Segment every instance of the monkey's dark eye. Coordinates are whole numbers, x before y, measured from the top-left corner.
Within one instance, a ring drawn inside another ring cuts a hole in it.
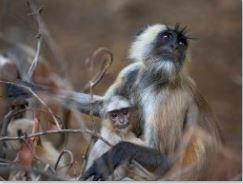
[[[25,105],[25,107],[28,107],[29,106],[29,102],[26,102]]]
[[[168,32],[164,32],[160,34],[160,39],[165,42],[171,39],[173,35],[171,34],[173,33]]]
[[[123,109],[122,112],[125,116],[126,115],[128,114],[128,109]]]
[[[111,117],[114,118],[118,117],[117,116],[117,113],[111,113]]]
[[[183,47],[186,47],[187,45],[187,40],[183,38],[182,38],[178,40],[178,44]]]
[[[26,105],[25,107],[25,104],[21,104],[20,107],[21,109],[25,109]]]
[[[186,44],[186,42],[184,41],[180,41],[177,43],[181,46],[185,46]]]

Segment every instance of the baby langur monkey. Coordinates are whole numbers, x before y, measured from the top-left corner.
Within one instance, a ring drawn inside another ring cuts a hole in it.
[[[125,141],[134,143],[140,145],[146,145],[141,139],[137,138],[135,134],[132,131],[132,125],[131,118],[133,106],[129,100],[121,96],[115,96],[110,99],[104,102],[103,111],[103,118],[101,130],[100,135],[112,145],[115,145],[121,141]],[[85,169],[86,171],[92,165],[95,160],[110,149],[110,146],[100,139],[94,144],[94,145],[90,152],[87,164]],[[113,177],[114,178],[110,177],[109,180],[120,180],[124,178],[127,174],[127,168],[124,164],[115,170]]]

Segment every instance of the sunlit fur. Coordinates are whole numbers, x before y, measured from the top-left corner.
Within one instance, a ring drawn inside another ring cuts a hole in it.
[[[129,53],[129,58],[137,62],[138,61],[144,61],[150,52],[153,46],[153,43],[160,31],[166,30],[166,26],[164,25],[157,24],[155,25],[149,26],[144,32],[136,37],[134,42],[132,44]]]

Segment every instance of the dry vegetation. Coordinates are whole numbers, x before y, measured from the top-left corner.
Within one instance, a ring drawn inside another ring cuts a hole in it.
[[[20,62],[21,76],[21,81],[3,79],[4,73],[0,73],[0,114],[1,118],[0,157],[0,180],[77,180],[82,174],[86,163],[86,159],[93,142],[100,138],[109,145],[109,140],[104,140],[98,133],[100,120],[92,116],[88,116],[80,113],[76,105],[60,103],[56,95],[64,91],[66,96],[73,91],[84,91],[91,94],[91,102],[93,94],[102,94],[112,82],[121,68],[128,63],[120,62],[125,57],[128,45],[132,35],[141,24],[158,22],[167,23],[184,22],[201,37],[192,47],[192,58],[197,62],[192,62],[190,70],[198,85],[207,98],[220,121],[220,126],[223,131],[226,146],[221,149],[222,154],[216,157],[212,167],[205,174],[205,178],[209,180],[237,180],[241,178],[242,149],[241,100],[241,52],[240,48],[241,30],[239,2],[223,0],[207,1],[200,1],[196,3],[192,0],[188,1],[183,4],[179,1],[155,1],[149,5],[147,1],[114,1],[110,0],[102,1],[64,1],[30,1],[26,5],[26,1],[10,1],[0,0],[1,7],[0,14],[0,49],[5,50],[12,48],[18,48],[19,53],[14,56],[15,62]],[[22,99],[6,99],[6,87],[9,83],[20,88],[28,95],[29,107],[22,108]],[[15,132],[11,134],[10,129],[15,117],[24,112],[31,121],[25,121],[17,127]],[[35,91],[30,85],[31,82],[47,88]],[[180,4],[181,7],[174,8],[174,4]],[[10,79],[15,73],[10,70]],[[52,150],[52,156],[46,150]],[[54,154],[55,160],[49,160]],[[111,50],[100,46],[108,46]],[[167,13],[172,10],[173,14]],[[198,17],[194,19],[193,15]],[[113,63],[113,54],[115,58]]]

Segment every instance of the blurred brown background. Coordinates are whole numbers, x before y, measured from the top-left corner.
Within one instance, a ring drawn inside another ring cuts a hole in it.
[[[86,82],[91,78],[88,71],[84,70],[84,61],[97,47],[102,46],[110,48],[114,54],[115,61],[103,80],[95,89],[95,94],[102,94],[113,81],[120,69],[128,64],[125,60],[127,51],[135,33],[141,25],[159,23],[173,25],[177,23],[188,26],[192,35],[198,39],[191,41],[191,64],[190,71],[198,86],[208,101],[219,120],[227,146],[235,153],[235,156],[241,160],[242,148],[242,116],[241,101],[242,77],[241,73],[242,65],[241,63],[242,59],[241,54],[242,48],[241,1],[237,0],[154,0],[152,1],[144,0],[46,0],[40,0],[37,2],[45,7],[42,16],[65,61],[65,76],[74,86],[75,90],[81,90]],[[35,47],[36,43],[35,35],[37,31],[36,23],[31,16],[26,15],[30,12],[25,0],[0,0],[0,32],[8,39],[25,43]],[[42,53],[50,62],[54,60],[53,54],[47,49],[45,43]],[[231,175],[236,174],[236,170],[242,169],[238,161],[237,164],[231,164],[232,171]],[[0,49],[3,50],[7,47],[4,41],[0,40]],[[58,67],[53,64],[53,70],[59,73]]]

